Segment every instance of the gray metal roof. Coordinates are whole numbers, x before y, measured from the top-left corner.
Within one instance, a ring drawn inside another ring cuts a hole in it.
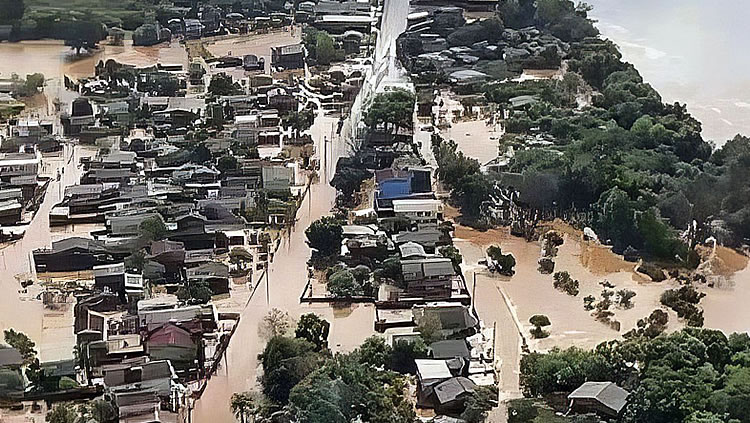
[[[414,242],[408,242],[399,246],[400,252],[402,258],[415,257],[425,257],[426,253],[423,246]]]
[[[631,393],[619,387],[614,382],[585,382],[568,396],[568,399],[594,399],[602,404],[618,413],[620,412],[627,402],[627,398]]]
[[[469,394],[475,391],[476,385],[472,381],[464,377],[453,377],[443,382],[442,382],[434,387],[434,391],[439,404],[446,404],[459,398],[463,394]]]
[[[431,259],[427,259],[423,264],[423,269],[425,277],[441,276],[452,275],[455,273],[451,259],[447,258],[435,258]]]
[[[5,366],[17,366],[22,365],[23,359],[21,355],[17,349],[8,347],[9,348],[0,347],[0,367]]]
[[[432,357],[436,359],[448,359],[457,357],[470,358],[471,355],[466,342],[463,338],[459,340],[448,340],[438,341],[430,344],[429,348],[432,353]]]

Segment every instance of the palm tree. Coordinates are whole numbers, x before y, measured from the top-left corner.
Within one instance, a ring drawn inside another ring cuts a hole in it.
[[[245,392],[243,393],[234,393],[231,398],[230,407],[235,417],[239,419],[241,423],[247,423],[246,417],[253,417],[257,410],[254,400],[249,392]]]

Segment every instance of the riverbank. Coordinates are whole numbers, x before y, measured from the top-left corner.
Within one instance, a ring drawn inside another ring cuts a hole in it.
[[[750,79],[745,72],[735,71],[750,66],[750,56],[737,53],[744,50],[744,42],[750,35],[750,30],[744,23],[744,17],[750,14],[750,4],[742,0],[728,0],[719,7],[700,0],[668,0],[660,2],[637,0],[625,2],[617,0],[593,0],[588,2],[593,6],[592,14],[601,33],[619,46],[625,60],[633,63],[642,74],[645,80],[653,85],[668,103],[676,101],[687,104],[688,110],[703,123],[703,136],[720,146],[737,134],[750,135],[750,101]]]

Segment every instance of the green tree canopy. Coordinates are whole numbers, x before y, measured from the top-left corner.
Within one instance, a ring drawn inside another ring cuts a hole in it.
[[[332,37],[326,31],[318,31],[316,35],[315,46],[314,50],[316,55],[315,57],[318,64],[324,65],[328,65],[336,59],[336,51]]]
[[[415,95],[408,91],[403,89],[395,89],[395,90],[377,94],[365,115],[364,121],[367,126],[374,129],[380,125],[384,126],[387,132],[394,133],[400,129],[409,129],[413,127],[413,116],[416,99]]]
[[[99,41],[106,39],[107,33],[105,26],[101,22],[89,21],[76,21],[71,22],[65,27],[64,38],[65,45],[71,47],[76,50],[76,54],[80,54],[81,49],[94,49]]]
[[[213,293],[210,287],[206,282],[198,281],[189,281],[178,289],[176,295],[179,300],[192,304],[206,304],[211,300]]]
[[[305,231],[308,245],[322,254],[326,256],[336,254],[340,251],[343,231],[342,226],[343,222],[336,218],[331,216],[324,216],[311,224]]]
[[[243,93],[241,86],[238,83],[234,82],[232,76],[224,73],[220,73],[212,76],[208,89],[209,93],[215,96],[225,96],[238,95]]]
[[[263,369],[263,375],[261,379],[264,394],[270,399],[280,404],[286,404],[289,398],[290,391],[309,374],[320,367],[323,357],[315,351],[316,346],[307,340],[280,336],[275,336],[268,341],[264,350],[259,356]]]
[[[295,335],[298,338],[304,339],[315,345],[317,351],[328,348],[328,336],[330,328],[330,323],[324,319],[313,313],[308,313],[301,316],[297,324]]]

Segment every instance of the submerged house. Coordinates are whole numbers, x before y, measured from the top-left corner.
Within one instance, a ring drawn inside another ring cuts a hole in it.
[[[295,69],[300,69],[304,68],[304,63],[305,53],[303,44],[299,44],[271,47],[271,65],[276,68],[282,68],[286,70]]]
[[[169,321],[147,332],[144,336],[144,341],[146,352],[151,359],[162,360],[168,360],[178,370],[188,370],[202,364],[202,344],[201,339],[203,331],[200,323],[197,319],[181,322]]]
[[[165,360],[156,360],[147,362],[125,363],[104,366],[102,370],[104,377],[104,383],[108,390],[115,392],[127,391],[132,389],[147,390],[151,390],[156,393],[158,397],[168,400],[172,395],[174,387],[177,383],[177,377],[173,368],[169,361]]]
[[[124,303],[127,295],[127,301],[136,301],[142,297],[143,293],[143,279],[140,274],[128,273],[126,271],[124,263],[112,263],[93,267],[95,282],[95,287],[100,290],[106,292],[111,292],[117,294]]]
[[[214,261],[209,261],[196,267],[187,269],[187,278],[189,282],[205,282],[210,288],[213,295],[228,294],[229,292],[229,268],[226,264]]]
[[[452,377],[439,383],[425,387],[419,394],[420,405],[430,407],[434,409],[439,413],[459,413],[464,410],[467,399],[473,394],[476,389],[476,384],[466,377],[459,376]]]
[[[53,242],[50,249],[40,249],[34,250],[33,255],[37,273],[50,272],[59,272],[85,270],[89,270],[98,264],[104,264],[113,262],[114,258],[105,246],[103,242],[91,239],[78,237],[72,237]]]
[[[3,383],[0,383],[0,396],[15,393],[21,395],[25,387],[24,377],[22,372],[23,358],[17,349],[10,347],[4,347],[0,346],[0,379]]]
[[[206,232],[206,217],[198,214],[191,213],[183,216],[177,219],[177,230],[170,232],[168,239],[172,241],[176,241],[182,243],[186,250],[198,250],[213,249],[215,245],[216,234]]]
[[[430,169],[416,168],[406,170],[390,169],[391,168],[375,172],[377,188],[375,195],[375,200],[374,207],[377,212],[379,217],[389,217],[394,216],[394,200],[434,199],[431,182],[431,173]]]
[[[446,338],[467,335],[473,335],[477,330],[479,323],[478,317],[474,315],[469,307],[461,304],[449,302],[436,302],[423,305],[414,306],[412,310],[415,322],[418,326],[423,323],[426,319],[435,319],[440,321],[441,332]]]

